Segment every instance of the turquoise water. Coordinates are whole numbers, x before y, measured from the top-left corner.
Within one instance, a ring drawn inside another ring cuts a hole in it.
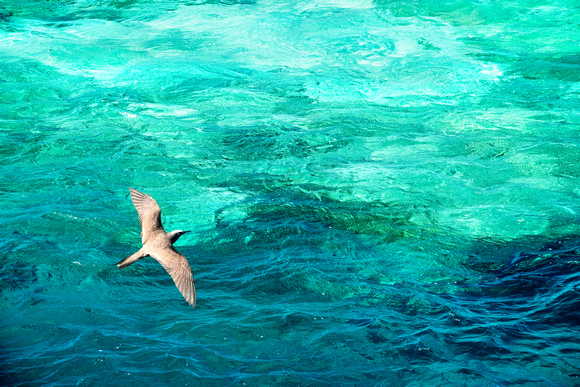
[[[299,2],[252,1],[40,0],[0,2],[0,291],[0,377],[3,385],[144,385],[571,386],[580,384],[580,4],[575,0],[479,1],[422,1],[318,0]],[[165,228],[190,230],[175,247],[189,258],[196,281],[198,304],[192,311],[158,262],[148,258],[120,271],[113,264],[140,248],[139,220],[130,200],[128,186],[150,193],[160,204]]]

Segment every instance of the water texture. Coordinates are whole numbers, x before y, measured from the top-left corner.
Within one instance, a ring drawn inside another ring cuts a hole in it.
[[[0,379],[5,386],[40,385],[141,386],[145,385],[572,386],[580,384],[580,6],[576,0],[462,0],[456,1],[320,0],[288,2],[265,0],[226,1],[180,0],[31,0],[0,1]],[[175,245],[191,262],[198,292],[198,306],[191,310],[159,263],[147,258],[119,272],[113,264],[140,248],[138,219],[127,192],[130,186],[150,194],[160,203],[165,228],[192,230]]]

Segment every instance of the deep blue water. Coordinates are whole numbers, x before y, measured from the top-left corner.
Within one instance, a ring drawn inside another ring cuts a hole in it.
[[[512,386],[580,386],[580,4],[574,0],[495,0],[423,1],[351,0],[275,1],[33,0],[0,2],[0,378],[2,385],[89,386],[203,385]],[[149,257],[121,271],[113,265],[140,248],[139,223],[127,187],[150,193],[160,204],[165,228],[192,230],[175,245],[190,261],[196,281],[198,304],[192,311],[162,267]]]

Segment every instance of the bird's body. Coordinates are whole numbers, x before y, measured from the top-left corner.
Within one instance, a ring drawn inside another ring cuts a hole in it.
[[[167,233],[162,226],[161,221],[161,211],[159,205],[150,195],[144,194],[134,189],[129,188],[134,206],[137,209],[142,230],[141,234],[143,247],[137,252],[117,263],[119,269],[126,267],[144,257],[150,256],[158,261],[172,277],[177,287],[187,302],[194,307],[196,303],[196,292],[191,269],[187,259],[181,254],[174,249],[173,244],[182,235],[188,231],[177,230]]]

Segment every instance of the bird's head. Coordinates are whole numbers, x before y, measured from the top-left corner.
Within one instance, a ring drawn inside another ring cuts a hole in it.
[[[183,234],[190,232],[191,231],[176,230],[174,231],[173,231],[168,235],[170,235],[170,239],[172,244],[176,242]]]

